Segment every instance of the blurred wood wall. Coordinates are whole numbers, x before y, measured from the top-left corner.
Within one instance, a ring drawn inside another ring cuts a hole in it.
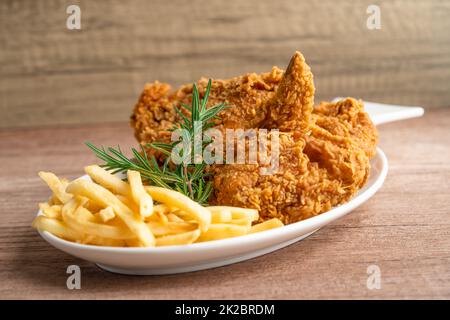
[[[315,75],[317,94],[316,101],[341,96],[353,96],[373,101],[430,107],[450,107],[450,1],[429,0],[411,1],[357,1],[343,0],[305,1],[266,1],[260,0],[230,1],[216,0],[204,1],[132,0],[67,1],[47,0],[11,1],[1,0],[0,5],[0,99],[1,107],[0,128],[23,126],[38,126],[119,121],[126,121],[139,94],[145,83],[157,79],[177,85],[193,81],[201,76],[225,78],[253,71],[260,72],[269,70],[273,64],[284,67],[295,49],[303,52]],[[66,7],[71,4],[80,4],[82,29],[78,31],[66,29]],[[366,26],[368,5],[373,3],[381,7],[381,30],[368,30]]]

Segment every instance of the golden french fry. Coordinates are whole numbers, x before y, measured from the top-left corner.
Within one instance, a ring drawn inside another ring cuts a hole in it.
[[[74,241],[81,238],[80,234],[73,230],[68,228],[68,226],[63,222],[59,220],[50,218],[40,215],[33,220],[32,226],[37,229],[42,231],[46,231],[56,236],[67,240]]]
[[[197,240],[199,238],[200,234],[200,230],[196,228],[196,230],[188,232],[173,235],[169,235],[157,238],[156,239],[156,246],[161,246],[180,245],[191,244]]]
[[[126,241],[124,240],[112,239],[104,238],[96,236],[91,235],[87,235],[82,239],[78,241],[79,243],[86,244],[104,246],[123,247],[126,245]]]
[[[85,208],[81,205],[72,213],[76,214],[77,218],[82,220],[96,223],[101,222],[101,219],[97,216],[96,216],[90,211],[86,208]],[[86,210],[79,210],[77,209],[82,208]],[[64,215],[63,218],[64,220]]]
[[[211,212],[219,212],[222,210],[228,210],[230,211],[232,215],[232,219],[239,219],[244,218],[250,216],[253,222],[259,219],[259,215],[257,210],[255,209],[243,208],[238,207],[222,206],[210,206],[206,208]]]
[[[113,192],[115,194],[119,194],[131,198],[131,189],[129,184],[97,165],[93,165],[85,167],[85,172],[90,176],[92,180],[100,185],[105,188]]]
[[[72,229],[80,233],[85,233],[88,235],[104,238],[115,239],[119,240],[124,239],[132,239],[137,237],[131,231],[125,227],[120,227],[108,225],[92,222],[85,218],[87,216],[90,214],[92,215],[86,208],[82,207],[78,207],[75,212],[71,213],[65,212],[63,215],[64,222]]]
[[[244,217],[246,218],[234,219],[227,223],[235,225],[243,226],[247,228],[248,230],[250,229],[252,225],[252,221],[250,217]]]
[[[211,224],[209,228],[206,232],[202,232],[198,240],[198,242],[208,241],[234,237],[239,236],[245,235],[248,231],[247,227],[229,224]]]
[[[231,210],[228,209],[230,208],[222,207],[206,207],[206,209],[210,211],[211,215],[211,223],[224,223],[231,222],[232,218],[232,214]]]
[[[167,205],[163,204],[156,204],[158,205],[154,205],[153,209],[155,213],[166,215],[167,214],[170,212],[170,208]]]
[[[154,200],[159,202],[164,203],[170,207],[175,207],[192,215],[199,225],[201,231],[207,231],[211,223],[211,215],[209,211],[199,204],[195,202],[188,197],[178,192],[171,190],[159,187],[150,186],[145,188]]]
[[[168,222],[167,224],[151,221],[146,224],[150,227],[150,228],[153,234],[157,237],[167,235],[183,233],[185,232],[192,231],[197,228],[198,228],[198,225],[196,224],[184,222]]]
[[[185,222],[185,221],[175,214],[174,213],[171,213],[167,214],[168,223],[169,222]]]
[[[154,214],[150,216],[145,218],[145,221],[148,222],[152,221],[155,222],[160,222],[166,225],[169,221],[167,214],[169,214],[170,210],[165,204],[158,204],[153,206],[153,210]]]
[[[153,235],[147,225],[141,220],[139,215],[135,213],[125,205],[113,194],[105,188],[92,182],[80,179],[78,179],[68,184],[67,191],[75,195],[84,196],[100,204],[105,207],[111,206],[114,210],[116,214],[127,226],[145,246],[154,246],[155,240]]]
[[[134,212],[138,212],[139,210],[139,209],[136,205],[132,199],[128,198],[125,196],[119,194],[115,194],[116,198],[122,202],[122,203],[128,207]]]
[[[125,243],[127,247],[143,247],[142,241],[141,243],[138,239],[128,239],[130,240],[125,240]]]
[[[89,199],[88,200],[85,204],[82,205],[86,208],[91,212],[98,212],[103,209],[105,209],[102,206],[93,201]]]
[[[161,222],[164,224],[167,224],[169,221],[168,217],[166,216],[168,215],[166,215],[161,212],[157,212],[157,214],[156,214]]]
[[[52,197],[51,195],[49,202],[48,200],[48,204],[51,206],[52,205],[60,205],[64,204],[54,195],[56,194],[52,194]]]
[[[257,221],[259,218],[259,214],[257,210],[256,209],[252,209],[236,208],[239,210],[232,210],[232,215],[233,219],[251,218],[251,221]]]
[[[44,216],[39,216],[33,222],[33,227],[47,231],[59,237],[79,243],[106,246],[130,246],[134,247],[180,245],[206,241],[224,239],[275,228],[284,224],[275,218],[251,227],[252,222],[259,218],[258,210],[225,206],[203,207],[186,196],[176,191],[152,186],[147,187],[143,186],[140,174],[132,169],[127,172],[129,184],[98,166],[90,166],[85,169],[94,182],[78,179],[69,184],[65,179],[60,179],[51,173],[43,172],[38,173],[54,193],[48,203],[38,204]],[[154,206],[153,199],[159,203]]]
[[[69,201],[62,206],[62,216],[64,221],[64,216],[68,214],[73,214],[80,204],[79,199],[80,198],[76,198],[72,197]]]
[[[271,229],[280,227],[284,225],[279,219],[275,218],[274,218],[258,224],[257,224],[251,227],[249,233],[254,233],[263,231]]]
[[[109,207],[106,208],[99,211],[99,213],[98,213],[100,218],[103,222],[107,222],[115,218],[115,214],[113,208],[109,206]]]
[[[50,205],[47,203],[39,203],[39,207],[42,212],[46,217],[56,219],[61,219],[61,215],[62,207],[61,205]]]
[[[142,217],[145,218],[151,216],[153,213],[153,201],[151,197],[145,190],[142,183],[141,177],[139,172],[131,170],[128,170],[127,173],[128,181],[131,188],[131,193],[134,201],[139,207],[139,211]]]
[[[188,221],[196,221],[195,218],[195,217],[191,212],[187,212],[179,209],[172,209],[174,210],[170,213],[176,216],[183,221],[187,222]]]
[[[66,184],[62,182],[61,181],[55,174],[48,172],[44,172],[42,171],[38,173],[38,174],[43,181],[47,184],[54,194],[56,198],[64,204],[65,203],[69,201],[72,197],[73,196],[69,194],[65,191],[66,187]]]

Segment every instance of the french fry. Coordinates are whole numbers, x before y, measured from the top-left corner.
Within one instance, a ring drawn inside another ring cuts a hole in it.
[[[88,199],[84,197],[76,196],[75,196],[62,206],[61,213],[63,221],[65,220],[65,216],[69,214],[73,214],[77,209],[78,207],[82,206],[87,203]],[[94,222],[98,219],[90,212],[86,210],[86,211],[81,212],[83,213],[83,219],[86,220]]]
[[[238,207],[220,206],[210,206],[206,208],[211,212],[219,212],[222,210],[227,210],[231,211],[232,215],[232,219],[239,219],[244,218],[250,216],[253,222],[259,219],[259,215],[257,210],[255,209],[243,208]]]
[[[42,212],[46,217],[54,219],[60,219],[63,217],[61,216],[62,206],[60,205],[49,205],[49,203],[39,203],[39,207]]]
[[[211,224],[209,228],[206,232],[202,232],[201,236],[199,237],[198,242],[217,240],[227,238],[235,237],[245,235],[248,231],[247,227],[229,224]]]
[[[54,195],[56,194],[52,194],[52,197],[51,195],[49,202],[48,200],[48,204],[51,206],[54,205],[60,205],[64,204]]]
[[[134,201],[139,207],[139,211],[142,217],[145,218],[151,216],[153,213],[153,201],[149,194],[145,190],[142,183],[141,177],[139,172],[131,170],[128,170],[127,173],[128,180],[131,190],[132,197]]]
[[[47,184],[54,194],[56,198],[64,204],[65,203],[69,201],[72,197],[73,196],[69,194],[65,191],[66,187],[66,184],[62,182],[61,181],[55,174],[48,172],[44,172],[42,171],[38,173],[41,179]]]
[[[32,224],[37,229],[44,230],[64,239],[84,244],[107,246],[128,246],[135,247],[181,245],[240,236],[283,226],[279,219],[272,219],[252,226],[252,222],[259,219],[258,211],[253,209],[224,206],[203,207],[186,196],[178,192],[163,188],[143,185],[139,172],[131,170],[127,172],[129,183],[125,182],[98,166],[89,166],[84,168],[94,182],[82,179],[78,179],[70,183],[47,172],[38,173],[54,193],[48,203],[40,203],[39,206],[43,215],[37,217]],[[159,202],[155,206],[153,200]]]
[[[184,222],[184,220],[179,217],[175,214],[174,213],[171,213],[167,214],[168,223],[169,222]]]
[[[250,221],[257,221],[259,218],[259,214],[257,210],[256,209],[252,209],[236,208],[236,211],[234,208],[232,211],[232,215],[233,219],[240,219],[248,217],[252,220]]]
[[[84,196],[100,204],[105,207],[111,206],[114,210],[116,214],[127,226],[145,246],[155,246],[155,240],[153,235],[148,227],[144,222],[140,220],[140,217],[118,199],[110,191],[103,187],[92,182],[80,179],[78,179],[68,184],[67,191],[75,195]]]
[[[168,216],[166,216],[170,213],[170,209],[164,204],[158,204],[153,206],[153,210],[154,214],[150,216],[145,218],[145,221],[148,222],[152,221],[153,222],[159,222],[165,224],[169,222]]]
[[[86,244],[102,246],[125,247],[124,246],[126,245],[126,241],[124,240],[111,239],[99,237],[98,236],[88,235],[89,236],[85,236],[82,240],[79,240],[79,243]]]
[[[64,216],[69,214],[73,214],[80,204],[79,199],[80,198],[76,198],[72,197],[69,201],[62,206],[62,217],[64,221]]]
[[[175,207],[192,215],[199,224],[200,230],[204,232],[208,229],[211,223],[211,215],[209,211],[199,204],[195,202],[188,197],[178,192],[160,187],[155,187],[151,186],[145,188],[154,200],[159,202],[164,203],[170,207]]]
[[[249,234],[263,231],[275,228],[281,227],[284,225],[279,219],[275,218],[274,218],[258,224],[257,224],[251,227]]]
[[[252,221],[250,217],[243,217],[245,218],[235,219],[234,219],[227,223],[229,223],[230,224],[242,226],[246,227],[249,231],[252,225]]]
[[[199,238],[200,234],[200,230],[196,228],[196,230],[188,232],[173,235],[169,235],[157,238],[156,239],[156,246],[160,246],[181,245],[191,244],[193,243]]]
[[[102,224],[89,221],[85,217],[89,214],[91,214],[86,208],[82,207],[78,207],[75,212],[66,212],[63,214],[64,222],[72,229],[80,233],[86,233],[86,234],[102,238],[115,239],[119,240],[136,238],[136,235],[131,232],[130,230],[125,227],[120,227]]]
[[[89,199],[88,198],[87,204],[86,202],[83,206],[89,210],[91,212],[98,212],[105,208],[102,207],[102,206]]]
[[[122,203],[128,207],[134,212],[138,212],[139,209],[133,201],[125,196],[119,194],[115,194],[116,198],[122,202]]]
[[[128,239],[130,240],[125,240],[125,243],[127,247],[143,247],[142,241],[141,243],[138,239]]]
[[[206,209],[210,211],[211,215],[211,223],[224,223],[231,222],[232,218],[232,214],[230,209],[229,211],[229,208],[223,207],[206,207]]]
[[[96,216],[86,208],[81,205],[73,212],[74,216],[76,213],[77,218],[82,220],[91,222],[96,223],[100,223],[101,221],[100,217]],[[77,210],[81,208],[85,210]]]
[[[116,176],[110,173],[104,169],[97,165],[93,165],[85,167],[85,172],[90,176],[93,181],[114,193],[115,194],[119,194],[127,197],[128,198],[132,198],[130,185]]]
[[[98,212],[100,218],[103,222],[107,222],[115,218],[115,214],[113,209],[109,205],[109,207],[103,209]]]
[[[179,209],[175,209],[170,212],[174,215],[183,221],[187,222],[188,221],[196,221],[195,218],[195,217],[191,212],[187,212]]]
[[[67,240],[74,241],[81,238],[81,235],[73,230],[69,229],[65,223],[59,220],[50,218],[40,215],[33,220],[32,226],[37,229],[42,231],[46,231],[56,236]]]
[[[163,204],[156,204],[158,205],[154,205],[153,209],[155,213],[165,215],[169,213],[170,213],[170,209],[167,205]]]
[[[184,222],[169,222],[166,224],[151,221],[147,223],[147,224],[150,228],[153,234],[157,237],[174,234],[182,233],[190,231],[192,231],[197,228],[199,228],[197,224],[188,223],[183,221]]]

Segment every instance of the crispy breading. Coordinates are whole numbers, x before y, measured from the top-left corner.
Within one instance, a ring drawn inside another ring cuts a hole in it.
[[[265,102],[273,96],[282,77],[283,71],[274,66],[270,72],[259,74],[251,73],[227,80],[213,80],[207,107],[223,102],[231,106],[219,114],[221,120],[216,121],[217,127],[234,128],[255,128],[260,126],[267,116],[267,110]],[[174,92],[170,92],[170,85],[156,81],[152,84],[146,84],[137,104],[131,117],[131,123],[138,141],[144,144],[149,142],[170,140],[170,132],[168,132],[180,119],[175,111],[175,107],[179,107],[182,103],[191,104],[193,84],[184,85]],[[197,82],[200,97],[203,98],[208,81],[205,77]]]
[[[266,128],[275,128],[284,131],[300,131],[307,132],[310,125],[311,115],[313,109],[315,88],[313,81],[313,75],[303,56],[300,52],[296,52],[291,59],[289,64],[281,80],[276,93],[267,103],[266,107],[269,111],[263,125]]]
[[[261,174],[260,168],[267,165],[255,164],[238,164],[212,165],[209,169],[213,177],[214,192],[210,202],[216,204],[250,207],[258,209],[262,220],[277,217],[287,224],[322,213],[350,199],[367,181],[370,169],[369,158],[374,155],[377,141],[377,132],[368,115],[364,112],[362,103],[350,97],[336,103],[324,102],[313,108],[314,90],[313,76],[302,55],[297,52],[293,56],[285,73],[274,67],[272,72],[258,75],[250,74],[228,80],[214,80],[208,105],[224,101],[232,106],[220,114],[221,120],[217,122],[217,128],[255,128],[280,129],[279,149],[280,153],[278,171],[270,176]],[[177,120],[174,107],[182,103],[189,103],[192,95],[192,85],[185,85],[170,95],[168,85],[156,83],[146,87],[135,109],[132,119],[136,137],[142,144],[158,140],[168,141],[167,131]],[[205,78],[198,81],[199,93],[203,95],[207,82]],[[273,148],[269,142],[268,149]]]

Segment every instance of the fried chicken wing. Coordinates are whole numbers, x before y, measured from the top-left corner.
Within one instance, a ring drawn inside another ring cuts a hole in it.
[[[223,102],[231,106],[219,114],[221,120],[216,121],[217,127],[234,128],[255,128],[260,126],[267,116],[266,102],[274,95],[283,73],[279,68],[273,67],[271,72],[259,74],[251,73],[227,80],[214,80],[209,94],[207,107]],[[156,81],[152,84],[146,84],[137,104],[131,117],[131,123],[138,141],[144,144],[156,141],[166,141],[171,138],[169,131],[180,119],[175,110],[182,103],[191,104],[193,84],[184,85],[174,92],[170,92],[170,85]],[[203,98],[208,81],[205,77],[197,82],[200,97]]]
[[[265,125],[271,128],[279,127],[290,131],[280,137],[280,161],[278,171],[272,175],[260,175],[260,165],[226,165],[214,167],[214,197],[213,202],[218,204],[225,203],[237,206],[250,206],[258,209],[263,220],[276,217],[287,223],[298,221],[329,210],[333,207],[350,199],[364,184],[368,178],[370,166],[369,157],[373,154],[376,141],[376,130],[363,110],[362,105],[354,99],[349,98],[337,103],[323,103],[318,106],[313,115],[312,98],[309,94],[315,91],[309,69],[304,66],[305,62],[301,55],[295,54],[274,96],[268,103],[272,109],[269,113],[269,120]],[[287,90],[285,84],[291,89]]]
[[[301,131],[306,132],[310,125],[310,120],[314,102],[314,94],[315,90],[312,73],[303,56],[300,52],[296,52],[293,56],[280,82],[275,95],[267,102],[266,107],[269,111],[265,120],[263,126],[270,129],[274,128],[283,131]]]
[[[370,168],[369,158],[374,155],[377,138],[376,129],[363,109],[362,103],[350,97],[336,103],[324,102],[313,108],[314,90],[313,76],[303,56],[297,52],[293,56],[285,73],[274,67],[271,72],[258,75],[250,74],[228,80],[213,80],[208,106],[225,100],[231,107],[220,114],[221,120],[216,123],[217,128],[234,128],[279,129],[279,170],[270,175],[262,174],[260,169],[267,164],[236,164],[212,165],[209,169],[213,177],[214,192],[210,202],[216,204],[239,206],[259,209],[262,220],[274,217],[280,218],[285,223],[295,222],[324,212],[350,199],[364,184],[367,180]],[[192,85],[183,86],[173,93],[169,93],[170,87],[165,84],[156,83],[147,85],[134,111],[132,121],[138,141],[143,144],[154,141],[165,141],[169,138],[167,130],[178,120],[174,108],[182,103],[189,103],[192,97]],[[198,83],[200,95],[204,94],[207,79],[201,79]],[[267,149],[271,151],[274,147],[269,140]]]

